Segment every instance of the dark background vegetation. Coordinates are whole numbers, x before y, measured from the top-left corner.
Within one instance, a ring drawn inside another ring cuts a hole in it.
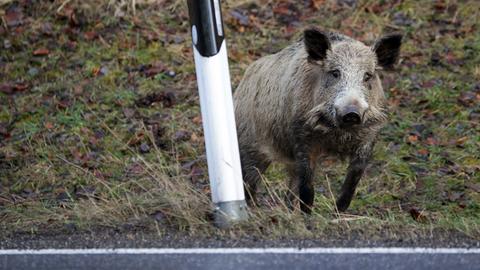
[[[227,232],[218,231],[211,226],[209,188],[186,5],[185,1],[176,0],[136,1],[77,1],[1,0],[0,11],[0,229],[2,234],[89,231],[108,229],[119,231],[148,231],[163,235],[168,233],[223,234],[232,237],[254,235],[261,238],[347,236],[352,234],[373,238],[433,237],[437,234],[448,234],[480,239],[480,56],[479,1],[375,1],[337,0],[225,1],[223,7],[233,85],[237,85],[246,67],[261,56],[276,52],[297,38],[305,27],[311,25],[343,33],[370,44],[383,33],[398,31],[405,33],[400,63],[396,71],[383,74],[384,87],[389,99],[391,119],[383,131],[375,155],[376,160],[369,168],[348,211],[343,214],[336,213],[333,202],[345,171],[345,165],[335,160],[322,160],[316,184],[315,212],[307,218],[298,212],[287,212],[281,199],[286,190],[282,168],[274,165],[265,176],[259,208],[253,209],[250,221]]]

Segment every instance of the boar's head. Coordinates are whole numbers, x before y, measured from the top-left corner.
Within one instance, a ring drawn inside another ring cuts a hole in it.
[[[322,120],[334,128],[351,129],[371,125],[385,121],[385,100],[383,89],[378,74],[379,70],[391,69],[397,61],[399,54],[402,38],[401,34],[392,34],[384,36],[377,40],[373,46],[367,46],[363,43],[339,34],[325,32],[315,29],[309,29],[304,32],[304,43],[307,53],[308,63],[312,84],[312,95],[315,106],[314,111],[322,116]]]

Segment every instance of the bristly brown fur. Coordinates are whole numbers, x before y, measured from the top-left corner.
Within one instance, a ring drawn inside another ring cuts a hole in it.
[[[318,156],[331,155],[350,160],[349,170],[338,204],[340,210],[344,210],[348,207],[355,188],[371,155],[378,132],[387,119],[384,92],[379,78],[376,72],[364,95],[369,106],[364,115],[364,124],[347,129],[340,128],[335,119],[333,104],[337,92],[325,90],[330,86],[329,78],[326,74],[327,70],[339,66],[347,67],[346,73],[355,81],[355,69],[376,70],[378,60],[374,50],[360,42],[340,34],[319,32],[324,37],[319,39],[328,49],[323,57],[324,50],[316,54],[305,46],[313,46],[313,50],[321,50],[321,44],[314,46],[308,43],[316,40],[310,36],[308,41],[301,40],[272,55],[265,56],[249,66],[234,95],[236,117],[243,173],[248,197],[253,200],[259,176],[273,160],[285,163],[291,176],[290,185],[293,194],[288,201],[293,205],[296,197],[301,199],[302,211],[309,212],[313,202],[313,189],[312,185],[313,167]],[[316,30],[307,30],[309,35]],[[323,40],[328,37],[328,42]]]

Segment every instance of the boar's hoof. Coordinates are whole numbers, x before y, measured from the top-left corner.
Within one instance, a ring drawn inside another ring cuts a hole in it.
[[[339,212],[343,212],[347,210],[350,204],[351,200],[340,198],[336,201],[336,206]]]

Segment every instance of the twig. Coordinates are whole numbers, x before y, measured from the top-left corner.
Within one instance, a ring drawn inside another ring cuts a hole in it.
[[[0,0],[0,6],[2,6],[11,3],[9,2],[13,2],[13,0]]]
[[[136,16],[136,0],[132,0],[132,11],[134,16]]]
[[[4,26],[5,29],[8,33],[9,30],[6,20],[4,16],[1,16],[1,21]]]
[[[331,197],[331,199],[333,202],[335,213],[338,216],[336,217],[340,217],[340,213],[337,207],[335,198],[332,191],[331,190],[330,182],[327,174],[325,174],[325,177],[327,181],[327,187]]]
[[[400,26],[395,25],[390,23],[386,23],[385,25],[391,28],[398,30],[403,30],[404,28]]]
[[[372,218],[363,216],[355,216],[353,217],[340,217],[331,221],[333,223],[341,223],[339,222],[343,221],[348,225],[347,221],[352,221],[364,219],[369,219],[373,220]]]
[[[71,0],[65,0],[59,7],[56,12],[59,13],[67,4],[71,2]]]
[[[107,43],[109,42],[106,42],[104,38],[100,35],[98,37],[100,42],[101,42],[105,47],[110,48],[112,47]]]

